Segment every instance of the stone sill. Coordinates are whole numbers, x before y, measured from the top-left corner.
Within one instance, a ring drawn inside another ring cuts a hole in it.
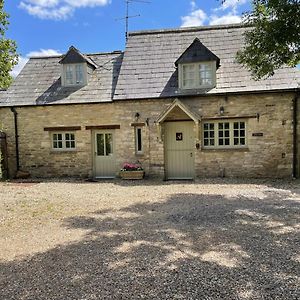
[[[53,154],[77,154],[78,152],[78,150],[59,150],[55,151],[57,150],[53,150],[48,153]]]
[[[201,152],[230,152],[228,151],[233,152],[248,152],[250,151],[248,147],[246,148],[224,148],[218,149],[214,148],[206,149],[208,148],[204,149],[202,147]]]

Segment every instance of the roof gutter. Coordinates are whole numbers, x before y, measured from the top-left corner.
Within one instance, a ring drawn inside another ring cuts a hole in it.
[[[19,143],[18,126],[18,114],[15,107],[12,107],[10,108],[14,115],[14,120],[15,134],[16,152],[16,163],[17,173],[20,169],[20,165],[19,152]]]

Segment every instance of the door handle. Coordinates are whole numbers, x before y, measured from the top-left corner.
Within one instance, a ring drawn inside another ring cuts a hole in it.
[[[191,157],[193,157],[193,153],[191,151],[190,156]]]

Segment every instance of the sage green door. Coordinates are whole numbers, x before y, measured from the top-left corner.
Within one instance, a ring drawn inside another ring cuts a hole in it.
[[[95,151],[94,168],[95,178],[114,178],[116,175],[116,166],[114,150],[114,131],[100,131],[95,133],[95,141],[94,145]]]
[[[165,149],[166,171],[166,179],[194,179],[194,148],[195,136],[193,128],[195,127],[193,122],[183,122],[166,122],[164,126],[165,126]]]

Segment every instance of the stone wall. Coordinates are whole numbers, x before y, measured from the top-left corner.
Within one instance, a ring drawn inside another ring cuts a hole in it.
[[[76,176],[87,177],[93,175],[93,161],[92,134],[91,130],[86,130],[84,126],[89,126],[115,124],[120,125],[120,129],[115,129],[117,169],[121,168],[123,163],[140,161],[143,165],[147,175],[164,177],[164,143],[159,141],[155,121],[168,106],[172,103],[174,99],[161,99],[159,100],[125,101],[117,101],[113,103],[78,105],[58,105],[38,107],[25,107],[17,108],[18,115],[19,131],[20,165],[22,170],[29,171],[33,177],[66,176]],[[222,105],[225,110],[223,116],[253,116],[247,120],[248,126],[248,149],[224,150],[213,150],[195,149],[195,159],[196,175],[200,177],[215,176],[264,177],[290,177],[292,173],[292,154],[293,150],[292,129],[292,100],[295,95],[291,93],[281,94],[273,94],[269,93],[245,96],[211,96],[179,99],[187,106],[203,118],[220,117],[219,110]],[[44,127],[57,127],[59,126],[81,126],[81,130],[76,131],[77,150],[73,152],[58,152],[51,150],[50,132],[44,131]],[[15,145],[13,121],[13,113],[7,108],[0,108],[0,120],[7,135],[10,175],[15,173]],[[150,124],[143,127],[143,135],[144,155],[135,155],[135,143],[133,122],[144,122]],[[180,112],[174,111],[169,117],[176,120],[176,112],[179,118],[184,115]],[[140,115],[139,120],[134,119],[137,111]],[[264,136],[253,136],[253,133],[260,133]],[[259,118],[253,117],[258,114]]]

